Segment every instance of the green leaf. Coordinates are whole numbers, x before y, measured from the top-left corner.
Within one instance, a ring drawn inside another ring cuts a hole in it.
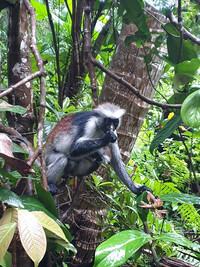
[[[126,13],[124,16],[125,19],[127,24],[132,23],[133,23],[137,26],[138,30],[137,35],[137,40],[141,38],[142,40],[143,38],[144,42],[150,40],[150,33],[146,20],[146,16],[144,13],[143,6],[143,2],[138,0],[124,0],[120,2],[120,3],[126,11]],[[133,7],[134,5],[134,9]]]
[[[195,92],[194,92],[187,97],[184,101],[181,108],[181,117],[184,124],[189,127],[196,128],[200,127],[200,90],[199,90]]]
[[[135,230],[127,230],[118,233],[113,236],[98,246],[95,253],[95,262],[94,266],[97,267],[103,267],[107,266],[111,267],[120,266],[126,262],[137,250],[152,239],[150,236],[142,232]]]
[[[178,73],[185,74],[190,76],[194,76],[197,72],[197,71],[199,68],[200,64],[200,60],[197,58],[193,58],[193,59],[185,61],[184,61],[180,63],[175,66],[175,72]]]
[[[31,5],[35,8],[36,16],[36,17],[38,21],[43,19],[47,17],[47,15],[46,6],[44,4],[40,3],[35,0],[31,0]]]
[[[1,262],[0,261],[0,266],[5,267],[10,267],[12,264],[12,254],[7,251],[6,252]]]
[[[186,247],[194,249],[198,249],[198,250],[200,249],[200,245],[196,243],[192,242],[183,236],[176,233],[163,233],[165,234],[161,234],[158,236],[157,237],[158,240],[161,240],[165,242],[169,242],[174,243],[178,245],[186,246]]]
[[[162,195],[160,196],[160,200],[162,201],[169,202],[182,203],[191,204],[195,204],[200,205],[200,197],[195,196],[187,194],[177,193],[168,193],[170,194]]]
[[[148,203],[147,198],[147,193],[146,191],[144,192],[136,198],[137,206],[137,210],[140,218],[143,222],[146,221],[147,221],[147,216],[149,212],[149,209],[146,209],[139,206],[143,205],[141,203],[141,201],[145,201],[143,202]]]
[[[175,5],[176,1],[174,0],[145,0],[146,4],[147,3],[159,11],[166,16],[170,14],[172,11]]]
[[[55,205],[52,195],[47,191],[44,189],[40,183],[36,183],[35,186],[37,192],[38,198],[47,210],[57,218],[59,217],[58,212]]]
[[[178,111],[178,113],[175,114],[165,125],[157,134],[154,138],[152,142],[151,141],[150,149],[150,153],[153,154],[154,149],[158,147],[159,144],[163,142],[166,138],[170,137],[171,134],[177,129],[181,122],[181,118]]]
[[[1,188],[0,186],[0,201],[1,201],[8,204],[9,205],[13,207],[23,208],[24,207],[20,197],[13,192],[5,188]]]
[[[0,226],[0,248],[1,246],[0,253],[0,262],[1,262],[10,244],[14,234],[16,226],[16,223],[11,223],[7,224]]]
[[[1,100],[0,101],[0,112],[13,112],[15,113],[22,114],[26,113],[27,109],[21,106],[16,105],[16,106],[11,105],[5,101]]]
[[[25,209],[29,210],[30,211],[43,211],[45,213],[55,221],[62,229],[67,239],[70,241],[72,240],[72,238],[69,232],[66,228],[62,223],[61,221],[56,218],[53,214],[48,211],[40,201],[33,197],[29,196],[22,196],[21,199]]]
[[[176,38],[171,35],[168,35],[167,40],[168,57],[169,63],[170,61],[172,65],[175,64],[185,61],[190,60],[194,58],[197,58],[198,56],[194,47],[194,44],[189,40],[182,40],[182,51],[180,59],[179,57],[180,43],[180,39],[178,38]],[[180,36],[180,32],[171,24],[169,23],[165,25],[165,27],[169,33],[173,34],[173,35]]]

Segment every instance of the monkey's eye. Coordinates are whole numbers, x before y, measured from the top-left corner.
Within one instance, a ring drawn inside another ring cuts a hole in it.
[[[112,123],[114,127],[115,130],[118,126],[119,124],[119,119],[114,119],[113,118]]]

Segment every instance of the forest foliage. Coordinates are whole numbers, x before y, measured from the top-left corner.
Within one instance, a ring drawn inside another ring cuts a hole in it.
[[[152,189],[155,197],[153,204],[147,193],[137,198],[122,185],[112,170],[106,166],[108,181],[104,179],[98,172],[85,182],[95,191],[104,196],[108,214],[103,216],[101,225],[105,227],[103,235],[107,240],[98,246],[95,253],[94,266],[120,266],[126,263],[142,266],[160,266],[159,261],[170,265],[172,260],[175,265],[179,261],[196,266],[200,266],[200,250],[199,237],[200,227],[199,200],[200,190],[200,155],[200,94],[199,75],[200,59],[199,12],[200,6],[198,1],[177,1],[132,0],[108,1],[94,1],[91,20],[91,56],[108,69],[115,50],[118,37],[123,23],[136,25],[138,30],[135,35],[126,38],[125,43],[127,47],[134,42],[138,48],[143,47],[146,53],[143,59],[149,72],[154,54],[164,61],[163,72],[153,98],[154,103],[149,110],[127,166],[127,170],[135,182],[146,185]],[[1,166],[0,171],[0,200],[2,204],[0,227],[0,260],[1,266],[10,266],[12,259],[9,246],[18,228],[18,234],[25,251],[37,267],[47,250],[51,251],[53,262],[59,266],[65,266],[70,252],[76,253],[76,249],[71,243],[73,238],[65,224],[59,220],[58,212],[52,197],[40,184],[41,176],[40,168],[30,166],[27,154],[7,136],[1,126],[0,147]],[[91,90],[90,80],[91,76],[86,70],[85,63],[80,62],[80,73],[74,77],[75,67],[71,65],[76,42],[80,44],[76,51],[82,60],[85,54],[83,43],[85,31],[84,25],[85,17],[81,17],[80,28],[75,29],[74,18],[76,1],[65,0],[55,1],[30,0],[31,5],[35,8],[37,24],[37,48],[45,65],[46,101],[43,143],[45,143],[46,137],[57,122],[67,114],[90,109],[94,100],[94,94]],[[9,88],[7,64],[7,46],[9,41],[7,38],[6,9],[11,3],[5,0],[0,3],[1,47],[1,70],[0,79],[2,92]],[[26,113],[26,109],[20,106],[8,104],[7,98],[0,93],[1,124],[8,126],[6,112],[21,114]],[[33,180],[34,188],[34,196],[22,196],[14,190],[21,178]],[[165,17],[165,22],[159,21],[160,27],[156,33],[150,32],[147,17],[152,15],[149,5]],[[33,79],[35,114],[39,115],[41,104],[40,83],[38,79]],[[94,69],[98,86],[96,96],[100,95],[105,76],[103,71],[96,67]],[[71,75],[70,86],[76,85],[77,92],[66,91],[67,75]],[[31,58],[32,73],[36,73],[38,69],[37,61],[32,53]],[[147,50],[147,44],[155,33],[154,48]],[[101,30],[107,26],[107,33],[100,42]],[[11,165],[13,172],[6,172],[5,165]],[[16,158],[16,153],[24,154],[24,159]],[[34,135],[35,149],[39,136]],[[86,1],[82,13],[87,4],[91,5],[93,1]],[[78,32],[76,41],[73,32]],[[36,122],[33,131],[38,131]]]

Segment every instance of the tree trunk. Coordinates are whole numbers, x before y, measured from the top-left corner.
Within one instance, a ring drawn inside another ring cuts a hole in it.
[[[127,48],[124,43],[126,37],[134,34],[137,30],[136,26],[131,24],[129,25],[124,24],[119,38],[116,50],[111,63],[110,68],[114,73],[123,78],[136,88],[139,89],[142,94],[151,99],[155,88],[156,88],[163,69],[163,63],[158,57],[154,56],[152,57],[152,61],[150,65],[151,69],[148,75],[146,63],[145,63],[143,58],[148,51],[153,48],[153,42],[149,43],[145,45],[145,53],[143,47],[138,48],[134,42]],[[126,111],[120,127],[118,131],[119,145],[123,158],[126,163],[130,158],[130,152],[132,151],[133,147],[143,123],[145,116],[149,108],[149,105],[141,100],[126,88],[108,76],[106,76],[102,90],[101,97],[101,102],[111,102],[116,104],[125,109]],[[156,31],[160,24],[151,19],[150,19],[148,23],[151,31]],[[151,81],[153,82],[154,88],[152,87]],[[150,82],[149,74],[150,74],[151,80]]]
[[[23,0],[19,0],[16,4],[12,5],[8,8],[8,54],[7,58],[8,60],[8,81],[9,85],[15,84],[22,79],[31,74],[31,68],[29,42],[29,38],[27,10],[24,5]],[[14,128],[20,133],[25,135],[29,141],[33,141],[33,125],[34,121],[33,110],[33,87],[32,82],[28,82],[15,90],[12,94],[8,95],[9,104],[24,106],[22,107],[27,108],[27,112],[23,115],[12,113],[7,113],[7,117],[9,125]],[[28,133],[32,133],[32,135],[27,135]]]

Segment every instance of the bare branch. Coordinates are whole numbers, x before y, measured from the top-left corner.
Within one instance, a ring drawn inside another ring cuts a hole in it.
[[[41,71],[42,70],[38,71],[26,77],[20,81],[4,90],[1,94],[0,92],[0,99],[7,95],[22,85],[34,79],[35,78],[43,76],[41,75],[46,75],[46,71],[43,70]]]
[[[59,58],[59,50],[56,38],[56,35],[52,18],[49,6],[48,0],[45,0],[46,7],[47,9],[47,13],[51,29],[53,40],[55,52],[56,60],[57,71],[58,83],[58,102],[61,107],[62,107],[63,93],[63,91],[61,81],[60,67]]]
[[[91,1],[89,0],[86,1],[85,11],[84,9],[85,14],[84,33],[84,52],[85,56],[86,64],[88,68],[91,85],[93,102],[93,106],[98,105],[98,101],[97,86],[95,73],[94,66],[92,63],[93,62],[89,59],[92,57],[91,54],[91,17],[90,19],[91,11],[90,5]]]
[[[145,96],[141,94],[141,92],[129,83],[127,81],[120,77],[110,70],[106,68],[99,62],[92,57],[90,57],[91,62],[96,66],[99,68],[109,76],[123,85],[131,91],[135,95],[142,100],[147,103],[151,105],[154,105],[162,108],[163,110],[168,108],[172,108],[179,109],[181,108],[181,104],[171,104],[161,103],[148,98]]]
[[[188,39],[195,43],[195,44],[200,45],[200,39],[193,35],[183,27],[182,26],[183,37],[186,41]],[[171,13],[168,17],[171,23],[179,30],[180,30],[180,23],[178,23],[178,22],[173,14]]]
[[[38,68],[41,72],[40,83],[40,109],[38,126],[37,133],[37,149],[32,157],[29,161],[29,163],[33,163],[37,157],[41,152],[41,160],[42,178],[42,182],[45,189],[47,190],[47,186],[46,169],[44,154],[43,143],[44,123],[45,112],[46,100],[46,95],[45,78],[46,72],[44,71],[44,67],[43,62],[37,47],[36,40],[36,20],[35,11],[28,0],[24,0],[26,6],[30,14],[31,30],[31,48],[37,63]]]

